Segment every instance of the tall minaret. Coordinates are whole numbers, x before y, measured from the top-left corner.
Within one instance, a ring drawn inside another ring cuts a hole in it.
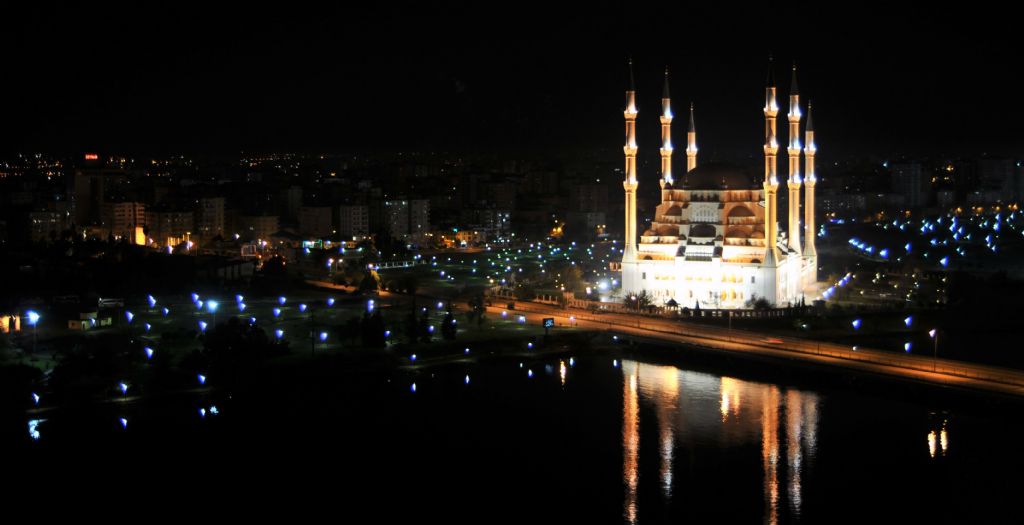
[[[772,60],[769,56],[769,69],[766,90],[766,100],[764,110],[766,126],[764,150],[765,158],[765,177],[764,181],[765,203],[766,209],[765,213],[766,241],[767,245],[764,265],[771,267],[776,267],[778,261],[777,244],[777,191],[778,187],[777,172],[777,157],[778,145],[776,136],[776,119],[778,111],[776,100],[776,88]]]
[[[687,146],[686,150],[687,158],[687,172],[691,171],[697,167],[697,152],[696,133],[694,119],[694,106],[691,101],[690,107],[689,120],[689,124],[687,136]]]
[[[815,244],[816,231],[815,214],[815,193],[814,189],[816,184],[815,161],[816,146],[814,136],[811,101],[808,101],[808,117],[806,125],[805,138],[806,146],[804,150],[806,175],[804,182],[805,188],[805,199],[804,203],[805,219],[805,239],[803,255],[807,259],[806,263],[809,267],[804,285],[817,283],[817,256]]]
[[[662,146],[659,151],[661,156],[661,169],[662,177],[660,183],[663,189],[668,185],[673,184],[672,167],[672,158],[673,147],[671,141],[671,124],[673,117],[670,101],[669,80],[669,73],[666,66],[662,100],[663,113],[660,119],[661,124]]]
[[[632,60],[629,59],[629,86],[626,92],[626,107],[624,112],[626,143],[624,147],[625,161],[625,178],[623,185],[625,192],[625,242],[623,252],[623,262],[636,262],[636,192],[638,185],[636,173],[636,157],[637,149],[635,127],[637,112],[636,106],[635,87],[632,66]]]
[[[800,171],[800,156],[802,149],[799,135],[801,114],[795,62],[792,69],[792,74],[789,99],[789,111],[788,115],[789,127],[788,138],[789,142],[788,147],[789,164],[787,185],[788,191],[788,246],[791,251],[797,254],[801,254],[800,241],[800,186],[802,182]]]

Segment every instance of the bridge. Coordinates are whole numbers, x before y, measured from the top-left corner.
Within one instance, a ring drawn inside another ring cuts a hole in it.
[[[1016,396],[1024,396],[1024,371],[909,354],[899,354],[877,350],[785,336],[779,336],[682,321],[619,313],[594,314],[581,310],[567,309],[542,304],[517,302],[516,307],[510,314],[526,315],[528,322],[541,323],[543,318],[555,318],[557,326],[577,326],[667,343],[678,343],[718,351],[843,368],[855,371],[946,386],[1001,393]],[[490,306],[487,312],[500,315],[504,309],[499,306]]]

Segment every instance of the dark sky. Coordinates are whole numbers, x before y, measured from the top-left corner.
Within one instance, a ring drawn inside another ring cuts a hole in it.
[[[802,96],[813,98],[820,149],[839,155],[1022,153],[1024,112],[1019,81],[1021,39],[1012,28],[1013,15],[971,5],[976,15],[930,10],[895,12],[885,5],[844,3],[844,12],[822,4],[767,12],[729,3],[724,10],[636,7],[639,12],[563,13],[505,3],[486,10],[351,11],[317,6],[264,8],[254,2],[231,7],[173,2],[158,8],[140,3],[115,7],[41,5],[24,12],[1,8],[0,57],[3,62],[2,151],[166,153],[184,151],[229,153],[244,150],[361,151],[432,150],[521,153],[620,149],[622,142],[622,112],[626,56],[634,56],[640,101],[640,147],[656,151],[662,70],[671,67],[675,113],[683,117],[688,100],[695,100],[702,154],[712,156],[760,155],[764,79],[769,51],[776,56],[781,105],[785,108],[790,62],[798,60]],[[676,128],[677,146],[686,130],[681,117]]]

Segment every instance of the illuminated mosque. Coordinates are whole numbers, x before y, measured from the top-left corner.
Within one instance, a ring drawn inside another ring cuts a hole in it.
[[[776,306],[801,303],[805,292],[813,298],[817,295],[817,253],[815,247],[814,187],[816,183],[814,159],[816,147],[809,103],[804,146],[800,141],[801,110],[794,65],[790,88],[788,122],[788,230],[780,237],[778,225],[777,118],[776,83],[770,66],[765,94],[764,183],[755,183],[741,167],[720,163],[698,165],[696,131],[692,103],[690,107],[686,153],[687,171],[679,177],[673,176],[671,130],[673,117],[666,69],[661,116],[661,198],[650,227],[637,238],[636,195],[637,190],[636,93],[631,61],[625,111],[625,240],[621,265],[623,290],[627,295],[646,291],[658,305],[674,300],[679,306],[718,308],[740,308],[761,297]],[[804,187],[803,243],[801,243],[800,187]],[[801,174],[801,152],[806,170]]]

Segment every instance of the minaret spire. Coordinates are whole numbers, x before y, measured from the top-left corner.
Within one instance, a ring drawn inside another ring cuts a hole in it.
[[[689,115],[689,124],[687,136],[687,146],[686,150],[687,158],[687,172],[691,171],[697,167],[697,150],[696,133],[694,117],[694,105],[691,100]]]
[[[636,94],[631,57],[628,62],[629,72],[629,84],[626,94],[626,107],[624,111],[626,143],[624,147],[625,165],[625,178],[623,185],[625,192],[625,240],[623,252],[623,262],[636,262],[636,192],[638,185],[636,170],[636,155],[637,151],[636,136],[636,119],[637,115],[636,102]]]
[[[802,146],[800,142],[800,125],[801,113],[798,93],[796,64],[794,63],[792,69],[792,76],[790,88],[788,122],[789,120],[788,145],[789,166],[787,184],[789,194],[788,207],[788,246],[791,251],[800,255],[801,251],[800,210],[800,186],[802,182],[800,171],[800,155],[802,151]]]
[[[777,172],[777,159],[778,145],[776,137],[776,119],[778,110],[772,58],[769,54],[769,66],[766,89],[766,97],[764,110],[765,120],[765,143],[763,148],[765,156],[765,176],[764,180],[765,206],[766,250],[764,264],[769,267],[776,267],[778,262],[777,245],[777,191],[778,187]]]
[[[805,239],[803,255],[806,259],[807,271],[805,275],[805,285],[814,285],[817,281],[817,256],[815,244],[816,229],[815,218],[815,187],[816,183],[815,160],[816,148],[812,117],[812,104],[808,99],[808,107],[807,122],[805,132],[805,143],[804,154],[806,175],[804,181],[805,191],[804,214]]]
[[[666,66],[662,101],[663,113],[660,118],[661,126],[662,146],[659,151],[661,156],[661,169],[662,177],[660,182],[662,189],[673,184],[672,167],[672,158],[673,147],[671,141],[671,124],[673,117],[671,106],[669,86],[669,72]]]

